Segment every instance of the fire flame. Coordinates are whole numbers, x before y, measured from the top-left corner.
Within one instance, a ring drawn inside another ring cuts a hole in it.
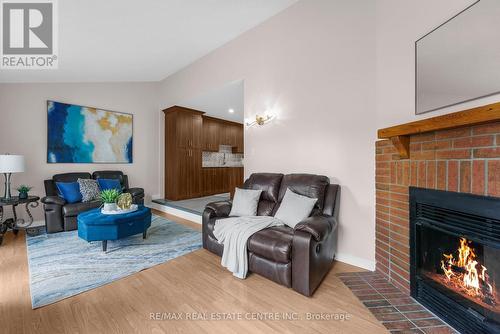
[[[441,262],[441,267],[448,281],[459,282],[467,294],[476,297],[476,296],[483,297],[488,294],[488,299],[493,299],[493,289],[491,285],[488,281],[487,268],[480,264],[480,272],[478,272],[478,267],[479,263],[476,259],[476,255],[473,250],[468,244],[472,243],[464,238],[460,238],[460,246],[458,250],[458,261],[454,258],[453,254],[443,254],[444,259]]]

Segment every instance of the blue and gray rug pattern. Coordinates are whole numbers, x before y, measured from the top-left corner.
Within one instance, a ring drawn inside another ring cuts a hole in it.
[[[102,252],[101,242],[88,242],[79,238],[76,231],[30,236],[26,237],[27,247],[32,305],[33,309],[50,304],[109,283],[201,248],[202,243],[201,233],[158,216],[153,215],[152,225],[148,230],[147,240],[142,239],[142,234],[114,241],[108,241],[108,252]]]

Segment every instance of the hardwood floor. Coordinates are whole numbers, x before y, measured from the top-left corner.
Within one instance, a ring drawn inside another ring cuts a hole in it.
[[[253,273],[245,280],[238,280],[220,266],[220,258],[203,249],[191,253],[104,286],[35,310],[31,309],[25,237],[21,232],[17,237],[8,232],[0,251],[0,333],[174,333],[322,333],[387,333],[384,328],[340,280],[334,274],[362,270],[337,261],[312,299],[308,298]],[[199,315],[217,312],[240,315],[244,320],[186,320],[184,314],[182,320],[151,320],[151,314],[158,313],[160,318],[178,312]],[[307,312],[328,314],[347,313],[351,315],[350,320],[305,320]],[[300,317],[300,320],[246,320],[246,318],[267,315],[275,312],[284,313],[289,312],[287,316]],[[163,213],[155,212],[179,222],[200,230],[200,225],[188,222]]]

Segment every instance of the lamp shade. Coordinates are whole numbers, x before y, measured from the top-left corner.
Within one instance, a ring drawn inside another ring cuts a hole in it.
[[[0,155],[0,173],[15,173],[24,172],[25,170],[25,161],[24,156],[20,155],[10,155],[6,154],[8,155]]]

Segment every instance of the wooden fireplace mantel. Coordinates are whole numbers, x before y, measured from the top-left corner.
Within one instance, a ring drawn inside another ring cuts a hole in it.
[[[401,159],[405,159],[409,158],[409,139],[411,135],[440,130],[450,129],[465,126],[475,125],[493,122],[500,121],[500,102],[492,104],[486,105],[462,111],[403,124],[381,129],[378,130],[378,139],[390,139],[398,151]]]

